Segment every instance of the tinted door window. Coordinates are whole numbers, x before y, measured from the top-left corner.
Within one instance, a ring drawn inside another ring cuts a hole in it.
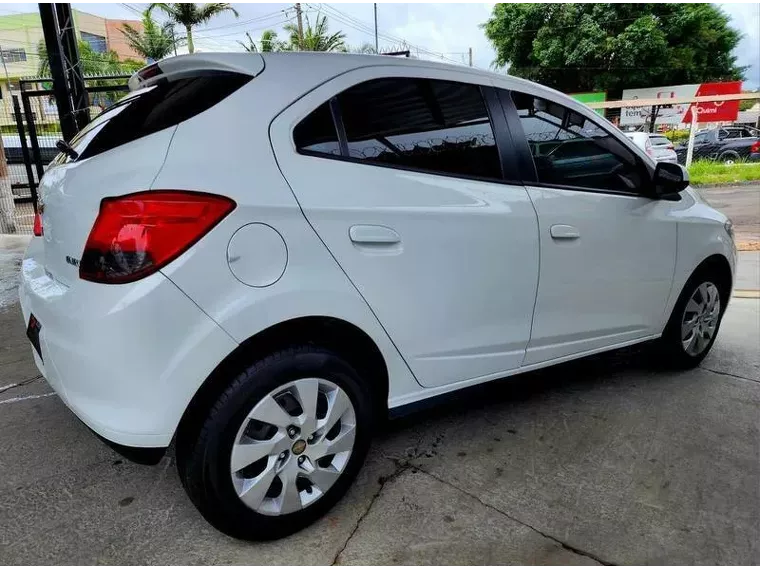
[[[375,80],[360,84],[340,94],[338,98],[347,139],[350,158],[371,163],[411,168],[450,174],[501,179],[501,166],[487,110],[478,86],[453,82],[407,78],[390,78]]]
[[[539,182],[544,183],[594,189],[628,192],[639,192],[648,176],[648,171],[634,154],[612,135],[584,116],[556,103],[525,94],[513,92],[512,96],[535,163]]]

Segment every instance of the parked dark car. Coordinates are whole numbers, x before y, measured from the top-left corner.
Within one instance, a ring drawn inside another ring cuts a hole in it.
[[[731,126],[716,128],[700,132],[695,135],[693,159],[708,159],[717,160],[729,164],[739,161],[760,161],[760,153],[757,149],[757,144],[760,139],[760,130],[745,126]],[[679,163],[684,164],[687,152],[687,143],[682,143],[675,147]]]

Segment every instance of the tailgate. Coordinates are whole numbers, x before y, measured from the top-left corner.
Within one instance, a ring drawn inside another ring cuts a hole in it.
[[[44,259],[38,259],[50,275],[64,284],[70,284],[78,278],[78,266],[90,231],[98,214],[102,199],[150,189],[163,164],[177,125],[207,110],[244,85],[263,70],[263,60],[258,54],[208,54],[172,58],[144,68],[130,79],[131,93],[95,118],[71,142],[72,153],[58,155],[42,179],[39,189],[44,241]],[[203,147],[208,141],[198,139],[198,156],[203,157]]]
[[[67,285],[78,279],[78,265],[89,233],[97,216],[102,198],[148,189],[162,166],[174,129],[169,128],[120,147],[118,152],[106,152],[79,162],[75,161],[50,165],[42,180],[39,189],[43,230],[44,250],[44,259],[38,259],[53,278]]]

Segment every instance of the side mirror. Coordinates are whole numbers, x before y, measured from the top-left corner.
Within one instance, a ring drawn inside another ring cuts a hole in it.
[[[659,162],[656,166],[653,178],[653,192],[656,197],[662,199],[672,198],[688,187],[689,183],[689,175],[687,170],[679,164],[664,162]]]

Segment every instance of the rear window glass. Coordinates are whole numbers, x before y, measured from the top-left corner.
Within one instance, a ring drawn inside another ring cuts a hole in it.
[[[71,141],[71,145],[82,159],[90,157],[167,128],[174,126],[199,114],[217,104],[249,81],[251,77],[239,74],[225,72],[168,81],[131,93],[94,119]]]
[[[670,144],[670,140],[665,137],[650,137],[650,139],[651,143],[655,146],[664,146]]]

